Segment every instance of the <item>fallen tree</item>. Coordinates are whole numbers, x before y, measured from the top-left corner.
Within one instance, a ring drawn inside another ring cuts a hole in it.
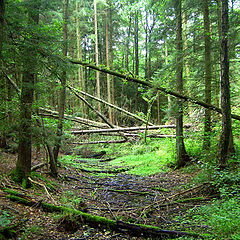
[[[85,96],[87,96],[95,100],[111,107],[112,107],[112,108],[124,113],[129,116],[140,121],[144,123],[146,123],[148,122],[144,119],[138,116],[137,115],[127,111],[126,110],[121,108],[117,106],[107,102],[101,99],[91,95],[90,94],[77,89],[70,86],[68,87],[70,88],[81,94]],[[147,124],[152,126],[155,124],[149,123]]]
[[[109,219],[104,217],[94,215],[77,210],[63,206],[58,206],[40,201],[33,198],[24,194],[19,193],[10,189],[4,189],[3,191],[7,194],[6,198],[28,206],[33,206],[38,207],[48,212],[54,212],[70,214],[74,216],[75,221],[83,222],[88,224],[94,227],[106,227],[109,229],[114,230],[120,232],[127,232],[132,236],[136,236],[151,237],[160,239],[168,237],[169,238],[176,238],[182,236],[191,236],[195,238],[203,238],[198,234],[189,232],[185,232],[170,230],[165,230],[155,226],[138,224],[133,224],[121,221]]]
[[[78,64],[95,70],[109,74],[126,80],[129,81],[138,83],[160,91],[166,94],[182,99],[186,101],[189,101],[203,107],[217,112],[221,114],[222,114],[222,110],[218,107],[204,102],[188,96],[179,93],[163,87],[158,86],[158,85],[151,82],[148,82],[139,78],[135,78],[128,75],[125,75],[121,73],[115,72],[106,68],[107,67],[100,66],[102,67],[98,67],[92,64],[87,63],[79,60],[75,60],[71,59],[70,62],[74,64]],[[235,114],[231,114],[232,119],[240,120],[240,116]]]
[[[84,134],[99,133],[103,133],[118,132],[131,131],[142,130],[146,130],[146,127],[144,126],[142,127],[137,127],[121,128],[103,129],[98,129],[80,130],[76,130],[70,132],[73,134]],[[177,126],[175,125],[160,125],[156,126],[149,126],[148,125],[147,130],[153,129],[151,130],[155,129],[155,130],[163,128],[174,128]],[[184,127],[188,127],[191,125],[187,125]]]

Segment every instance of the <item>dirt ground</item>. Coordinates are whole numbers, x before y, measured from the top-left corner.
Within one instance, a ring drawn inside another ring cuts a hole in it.
[[[37,183],[44,184],[47,188],[47,193],[42,186],[35,184],[29,189],[22,189],[22,187],[14,183],[7,174],[14,168],[17,156],[15,154],[11,154],[0,152],[0,171],[1,175],[0,194],[0,212],[2,215],[7,213],[11,221],[10,225],[17,223],[15,228],[17,235],[12,239],[60,239],[64,240],[91,239],[147,239],[140,236],[134,237],[125,232],[117,232],[102,228],[98,226],[89,226],[85,223],[75,224],[66,217],[59,218],[58,214],[45,212],[37,206],[25,206],[16,202],[11,201],[7,198],[3,188],[9,188],[32,197],[38,201],[42,201],[57,205],[63,205],[96,215],[106,217],[115,220],[119,220],[134,223],[146,224],[160,227],[162,229],[173,229],[181,231],[195,230],[196,226],[180,221],[176,220],[178,216],[184,216],[187,210],[191,208],[197,207],[208,202],[208,198],[205,186],[196,186],[188,185],[195,173],[187,174],[180,171],[174,171],[167,173],[160,173],[148,177],[144,177],[126,174],[125,172],[107,175],[100,175],[96,173],[84,172],[79,169],[69,166],[63,166],[59,169],[60,177],[56,179],[51,178],[47,166],[36,171],[46,180],[37,177],[33,178]],[[92,167],[95,166],[106,169],[111,167],[108,162],[101,162],[97,160],[88,164]],[[35,155],[33,157],[33,166],[43,161],[44,155]],[[207,226],[197,226],[200,231]],[[0,218],[0,230],[1,228],[1,216]]]

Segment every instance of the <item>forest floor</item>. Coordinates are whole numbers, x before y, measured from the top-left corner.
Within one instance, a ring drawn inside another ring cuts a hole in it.
[[[16,235],[15,239],[80,239],[146,239],[142,237],[135,237],[131,236],[126,232],[116,232],[101,228],[89,226],[84,223],[76,224],[55,213],[47,213],[37,206],[26,206],[10,200],[6,198],[6,193],[1,190],[4,188],[9,188],[32,197],[38,201],[42,201],[57,205],[62,205],[84,211],[94,215],[101,216],[111,219],[124,221],[132,223],[138,223],[156,226],[166,230],[191,231],[208,232],[207,226],[197,226],[190,222],[181,220],[189,209],[196,208],[211,201],[210,194],[207,190],[207,186],[203,185],[195,186],[190,183],[196,172],[186,173],[178,170],[169,172],[164,172],[146,177],[134,175],[130,175],[125,172],[107,174],[96,172],[92,169],[103,169],[110,172],[117,167],[111,165],[110,156],[104,156],[105,162],[103,159],[88,159],[82,160],[76,159],[77,165],[68,165],[63,163],[59,170],[60,176],[57,180],[49,176],[49,170],[45,167],[36,171],[39,173],[32,176],[33,180],[46,186],[50,195],[49,196],[42,186],[33,183],[33,188],[25,189],[14,183],[7,174],[14,168],[17,155],[0,152],[0,174],[1,178],[0,191],[0,229],[5,220],[6,224],[20,223],[16,228]],[[43,161],[44,155],[33,155],[33,165],[37,164]],[[85,172],[87,166],[89,166],[89,172]],[[84,169],[80,165],[84,163]],[[123,168],[120,165],[117,169]]]

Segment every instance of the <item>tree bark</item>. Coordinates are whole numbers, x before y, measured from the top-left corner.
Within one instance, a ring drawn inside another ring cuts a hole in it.
[[[182,57],[183,51],[182,30],[182,4],[181,0],[176,0],[176,5],[175,7],[177,23],[176,45],[177,54],[176,63],[176,86],[180,93],[182,94],[183,90],[183,66]],[[177,168],[183,167],[189,160],[189,157],[186,152],[183,137],[183,103],[181,99],[177,99],[177,103],[176,122],[176,143],[177,163],[176,162]]]
[[[95,58],[96,66],[100,65],[99,64],[99,57],[98,40],[98,34],[97,17],[97,2],[98,1],[94,0],[94,18],[95,34]],[[100,98],[100,75],[98,71],[96,73],[96,87],[97,97]],[[98,103],[98,111],[101,112],[101,105],[102,104]]]
[[[203,0],[203,5],[204,25],[204,32],[205,52],[205,101],[207,104],[211,104],[211,84],[212,74],[211,53],[211,47],[210,30],[209,9],[209,0]],[[204,134],[203,149],[205,150],[209,150],[211,143],[210,139],[211,140],[210,136],[211,132],[211,112],[209,109],[205,109],[204,124]]]
[[[132,131],[145,130],[146,128],[146,126],[141,126],[143,127],[137,127],[121,128],[103,129],[84,130],[76,131],[71,131],[72,134],[85,134],[98,133],[102,133],[117,132]],[[160,125],[156,126],[148,126],[147,129],[150,130],[156,130],[164,128],[176,128],[176,125]],[[187,124],[185,127],[189,127]]]
[[[53,150],[54,160],[57,164],[57,160],[61,144],[61,139],[63,131],[63,124],[65,107],[66,95],[66,81],[67,75],[66,70],[63,70],[62,75],[61,82],[61,86],[59,104],[59,116],[57,130],[57,135],[54,148]],[[67,28],[68,20],[68,12],[69,0],[65,0],[64,5],[64,13],[63,20],[64,18],[63,31],[63,42],[64,40],[63,47],[63,56],[67,57],[68,47],[68,26]]]
[[[79,4],[76,0],[76,15],[77,13],[76,22],[76,27],[77,45],[77,58],[82,60],[82,54],[81,39],[81,35],[79,19]],[[85,81],[83,72],[83,68],[81,65],[78,69],[78,75],[77,73],[78,79],[78,83],[81,88],[82,91],[85,91]],[[85,105],[80,100],[80,106],[83,113],[84,115],[85,113]]]
[[[108,10],[106,6],[105,9],[105,25],[106,33],[105,31],[106,37],[106,67],[109,68],[109,41],[108,20]],[[111,94],[111,77],[108,73],[107,75],[107,98],[109,103],[111,103],[112,99]],[[108,110],[109,122],[113,124],[112,113],[112,109],[109,105]]]
[[[5,0],[0,0],[0,67],[2,70],[3,63],[2,48],[5,37]],[[1,126],[0,135],[0,148],[5,148],[7,147],[6,132],[6,128],[5,126]],[[0,81],[1,95],[1,99],[3,99],[5,94],[5,90],[4,92],[5,87],[4,80],[4,76],[2,72],[0,72]],[[6,100],[1,100],[4,101]]]
[[[25,69],[23,73],[22,85],[20,105],[20,120],[21,118],[19,129],[19,139],[18,156],[15,170],[13,175],[13,179],[18,182],[22,182],[26,187],[31,171],[32,147],[32,108],[34,92],[34,82],[36,71],[35,66],[36,62],[36,47],[38,40],[35,36],[32,35],[30,44],[26,45],[24,51],[24,56],[23,58]],[[34,25],[37,27],[39,20],[39,4],[32,0],[28,0],[28,25]]]
[[[220,146],[219,153],[219,160],[220,168],[223,169],[226,167],[228,158],[229,158],[229,150],[230,140],[232,132],[231,121],[231,113],[230,94],[229,71],[229,67],[228,44],[228,38],[229,40],[228,33],[229,28],[228,11],[228,1],[226,0],[222,0],[222,30],[221,53],[221,97],[222,119],[222,130],[221,134],[219,148]]]

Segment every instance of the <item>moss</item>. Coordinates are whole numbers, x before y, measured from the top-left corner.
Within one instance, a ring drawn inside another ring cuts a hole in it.
[[[24,171],[18,167],[16,167],[10,174],[11,177],[14,182],[21,184],[23,188],[27,188],[31,187],[30,181],[28,179],[28,175],[27,177]]]

